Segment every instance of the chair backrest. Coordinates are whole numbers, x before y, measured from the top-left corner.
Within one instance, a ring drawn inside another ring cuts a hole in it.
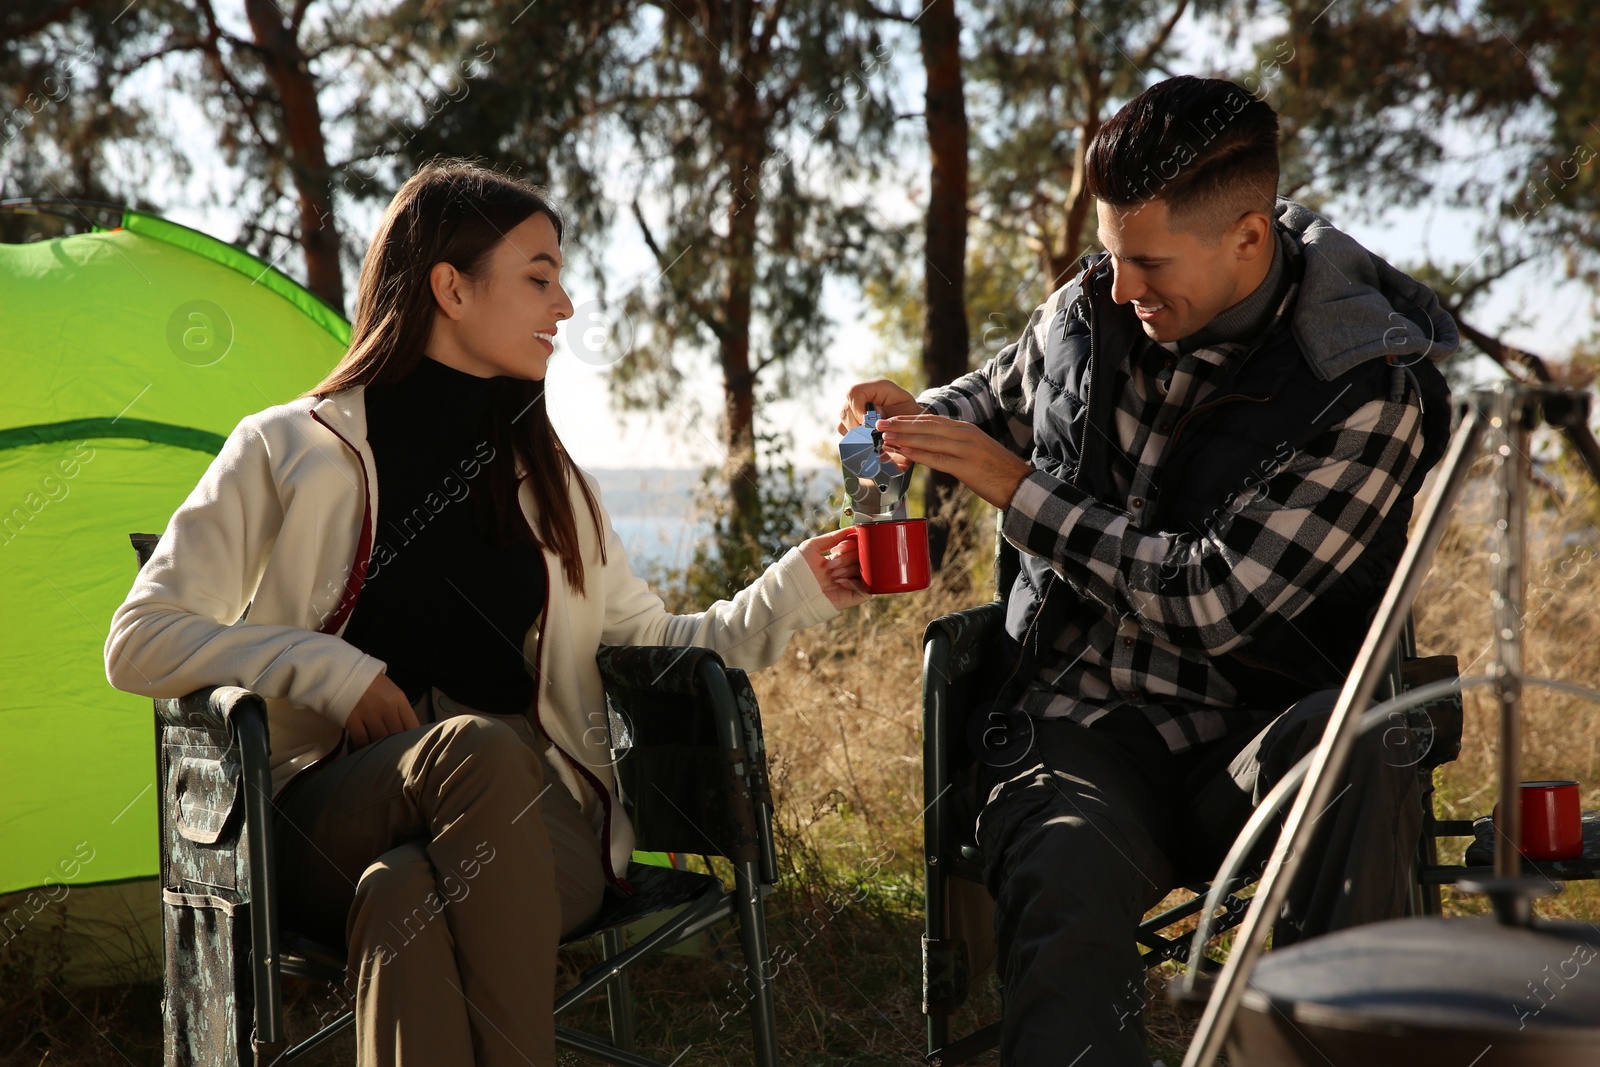
[[[931,800],[924,816],[925,849],[944,872],[981,881],[974,831],[977,817],[976,758],[966,732],[973,709],[992,696],[993,679],[980,669],[985,654],[1004,621],[1004,602],[994,602],[941,617],[931,622],[924,633],[923,704],[924,726],[924,798]]]
[[[766,881],[776,881],[776,858],[771,835],[772,801],[756,699],[744,671],[726,668],[714,651],[693,647],[602,648],[596,659],[606,688],[618,782],[632,819],[638,849],[723,856],[738,863],[759,863]]]
[[[970,712],[992,698],[996,680],[980,668],[1005,620],[1005,604],[998,600],[985,605],[940,617],[929,624],[924,633],[924,657],[923,698],[926,718],[932,717],[926,728],[937,728],[951,744],[945,749],[946,769],[952,776],[961,773],[976,760],[966,734]]]
[[[138,565],[141,569],[149,560],[159,540],[160,534],[138,533],[130,533],[129,537],[137,556]]]

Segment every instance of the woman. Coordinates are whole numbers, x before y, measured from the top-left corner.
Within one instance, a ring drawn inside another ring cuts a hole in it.
[[[595,655],[600,643],[703,645],[752,670],[773,662],[793,633],[863,599],[851,583],[859,574],[848,531],[804,541],[737,596],[695,615],[673,616],[632,572],[591,482],[572,465],[550,425],[542,385],[559,322],[573,313],[562,287],[561,219],[535,189],[468,162],[430,163],[404,185],[386,211],[364,262],[350,350],[325,381],[303,397],[244,419],[170,524],[112,623],[105,658],[112,685],[149,696],[174,697],[211,684],[241,684],[268,698],[284,923],[350,947],[360,1064],[554,1064],[553,992],[557,942],[596,914],[605,884],[618,881],[632,851],[632,831],[616,797]]]

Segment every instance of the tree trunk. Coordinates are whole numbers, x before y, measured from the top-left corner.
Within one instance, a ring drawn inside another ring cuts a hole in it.
[[[271,0],[245,0],[246,13],[268,74],[276,90],[283,113],[284,131],[289,150],[289,164],[297,193],[300,216],[300,241],[306,263],[307,287],[342,313],[344,304],[339,236],[333,212],[332,175],[327,160],[325,139],[316,86],[306,58],[280,8]]]
[[[969,330],[965,307],[965,267],[969,189],[968,160],[968,133],[959,43],[960,23],[953,0],[933,0],[918,20],[926,80],[925,118],[931,158],[930,189],[926,223],[925,304],[922,357],[925,383],[929,388],[946,384],[968,371]],[[959,485],[952,476],[930,471],[927,488],[926,510],[930,518],[930,558],[934,568],[941,567],[952,530],[943,516]]]
[[[724,331],[718,346],[724,389],[724,444],[728,453],[724,472],[728,478],[731,527],[736,539],[753,545],[759,532],[760,512],[754,427],[755,379],[750,356],[750,325],[757,250],[757,226],[760,208],[760,195],[746,199],[736,195],[729,198],[726,273],[720,301]],[[738,190],[762,167],[766,130],[756,89],[749,79],[736,73],[724,82],[731,86],[730,140],[727,169],[730,190]],[[760,553],[753,553],[747,564],[756,564]]]
[[[1102,126],[1098,116],[1098,101],[1091,95],[1087,104],[1089,113],[1081,128],[1074,159],[1073,173],[1064,212],[1064,224],[1059,247],[1047,251],[1048,261],[1049,293],[1053,293],[1070,280],[1076,271],[1078,259],[1087,249],[1084,242],[1085,223],[1093,200],[1086,188],[1085,166],[1087,147]]]

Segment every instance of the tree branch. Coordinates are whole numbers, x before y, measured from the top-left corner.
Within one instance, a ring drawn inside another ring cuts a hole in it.
[[[1508,263],[1501,263],[1498,269],[1488,272],[1476,279],[1469,285],[1453,292],[1451,313],[1459,319],[1461,312],[1485,289],[1533,258],[1532,253],[1523,253]]]
[[[1455,317],[1460,333],[1515,378],[1519,376],[1510,370],[1512,362],[1519,365],[1532,374],[1534,379],[1543,383],[1551,383],[1553,379],[1546,361],[1538,355],[1525,351],[1475,328],[1457,315]]]
[[[267,58],[269,53],[254,41],[236,36],[225,30],[219,29],[213,20],[212,26],[216,29],[216,35],[220,40],[224,40],[234,47],[242,51],[250,52],[260,58]]]
[[[212,61],[212,65],[219,79],[230,88],[239,104],[245,120],[255,135],[258,144],[264,148],[276,148],[276,142],[267,136],[256,120],[254,105],[257,101],[255,95],[249,92],[238,82],[222,57],[217,41],[225,36],[218,25],[211,0],[199,0],[198,7],[204,17],[208,31],[208,37],[202,49]]]
[[[249,236],[258,236],[263,235],[285,241],[292,245],[298,245],[298,237],[296,233],[286,231],[257,222],[253,221],[244,224],[240,234],[240,240],[244,241]]]
[[[909,24],[915,21],[913,17],[879,8],[868,0],[859,0],[861,8],[877,18],[888,21],[892,21]]]
[[[775,353],[757,362],[748,372],[747,377],[753,382],[765,369],[781,361],[780,357]]]
[[[63,21],[74,12],[87,6],[89,0],[65,0],[67,1],[43,12],[30,21],[14,26],[5,26],[5,35],[13,39],[20,39],[34,36],[49,26]]]
[[[346,37],[335,34],[329,37],[316,47],[305,51],[305,58],[308,63],[319,60],[329,52],[339,49],[347,49],[364,52],[382,61],[383,57],[378,52],[375,46],[370,42],[351,37]]]
[[[598,99],[585,107],[593,114],[608,114],[622,105],[645,105],[654,106],[669,102],[693,102],[695,98],[692,93],[668,93],[639,95],[628,94]]]
[[[771,44],[778,24],[783,17],[786,0],[775,0],[765,18],[756,39],[751,48],[751,53],[766,58],[770,57]]]
[[[206,43],[194,38],[173,39],[154,51],[138,57],[128,63],[112,67],[117,79],[130,75],[150,63],[170,55],[191,51],[208,51]]]
[[[718,340],[722,341],[727,336],[727,330],[715,317],[704,303],[679,287],[675,280],[670,277],[670,268],[674,263],[666,259],[643,215],[638,200],[634,199],[632,203],[632,212],[639,226],[645,242],[662,271],[662,275],[676,298],[683,302]]]
[[[371,151],[352,156],[340,162],[330,162],[329,166],[332,171],[341,172],[358,163],[381,159],[391,158],[397,155],[397,150],[380,147]]]
[[[1186,11],[1189,0],[1180,0],[1170,17],[1133,62],[1136,69],[1147,66],[1168,40],[1177,23]]]

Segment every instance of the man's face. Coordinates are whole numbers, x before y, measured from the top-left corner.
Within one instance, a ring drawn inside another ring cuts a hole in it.
[[[1115,303],[1131,303],[1147,335],[1157,342],[1172,342],[1193,334],[1226,309],[1248,296],[1265,276],[1271,262],[1271,224],[1263,212],[1249,212],[1211,242],[1185,229],[1172,230],[1168,205],[1157,198],[1126,209],[1097,201],[1099,241],[1109,251],[1114,274],[1112,297]]]

